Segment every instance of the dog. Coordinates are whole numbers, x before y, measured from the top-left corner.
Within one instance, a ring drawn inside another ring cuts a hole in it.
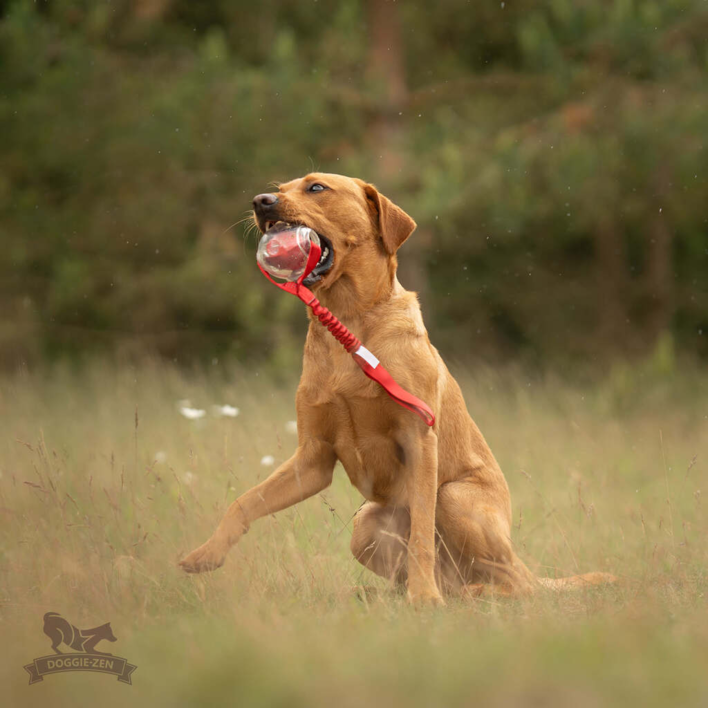
[[[113,642],[117,640],[112,631],[110,622],[90,629],[81,630],[72,625],[65,619],[55,612],[47,612],[43,618],[44,622],[43,631],[52,641],[51,647],[56,654],[64,654],[57,647],[63,643],[75,651],[112,656],[110,653],[98,651],[94,648],[98,642],[104,640]]]
[[[413,219],[372,185],[358,179],[332,174],[314,173],[279,185],[277,193],[262,193],[253,199],[255,222],[262,233],[283,223],[304,225],[316,231],[325,245],[321,260],[303,283],[371,350],[402,387],[428,404],[437,416],[432,428],[390,399],[382,388],[365,377],[350,355],[309,312],[310,324],[305,344],[302,375],[296,394],[298,448],[272,475],[232,503],[211,538],[179,563],[190,574],[221,567],[228,552],[258,518],[286,508],[324,490],[331,482],[336,461],[341,461],[351,481],[366,500],[355,516],[350,550],[363,566],[406,589],[412,604],[444,604],[443,594],[478,594],[490,585],[502,594],[529,594],[539,587],[574,587],[613,581],[609,574],[593,573],[561,579],[539,579],[525,566],[512,547],[510,494],[505,477],[481,433],[467,411],[460,388],[427,336],[416,294],[405,290],[396,278],[397,252],[417,227]]]

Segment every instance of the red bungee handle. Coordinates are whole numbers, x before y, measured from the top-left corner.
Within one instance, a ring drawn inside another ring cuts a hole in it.
[[[281,289],[295,295],[305,304],[310,307],[317,318],[322,323],[353,357],[357,364],[368,377],[380,385],[395,402],[418,415],[429,427],[435,424],[435,416],[428,405],[401,387],[373,354],[325,307],[319,301],[311,291],[303,285],[303,281],[316,265],[321,255],[321,250],[318,244],[312,242],[305,270],[296,282],[277,283],[258,262],[258,267],[268,280]]]

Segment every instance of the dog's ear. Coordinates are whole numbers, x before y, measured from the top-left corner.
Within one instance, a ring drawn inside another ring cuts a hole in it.
[[[370,208],[377,218],[380,234],[386,251],[391,255],[395,254],[398,249],[413,232],[416,227],[416,223],[409,215],[383,195],[371,184],[364,184],[364,191]]]

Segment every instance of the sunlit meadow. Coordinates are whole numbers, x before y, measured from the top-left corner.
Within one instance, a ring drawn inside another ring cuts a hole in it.
[[[295,448],[294,381],[272,382],[266,372],[238,370],[188,373],[148,362],[139,366],[56,368],[44,373],[19,373],[0,382],[0,595],[2,706],[164,706],[569,705],[708,705],[707,517],[701,491],[706,485],[708,446],[708,375],[647,366],[614,368],[601,382],[579,386],[508,370],[457,369],[468,405],[504,469],[512,492],[515,543],[521,556],[540,575],[558,575],[595,570],[612,572],[622,580],[615,586],[556,595],[546,591],[522,601],[491,596],[464,602],[450,599],[446,608],[417,611],[354,561],[348,550],[352,516],[362,500],[338,465],[331,488],[296,507],[257,522],[217,573],[191,578],[175,565],[183,554],[206,539],[228,504],[289,456]],[[41,619],[48,610],[58,612],[80,628],[110,622],[118,642],[98,646],[137,665],[132,687],[100,673],[55,674],[30,687],[23,665],[52,652]]]

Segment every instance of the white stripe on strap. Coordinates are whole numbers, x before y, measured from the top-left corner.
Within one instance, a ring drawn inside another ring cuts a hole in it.
[[[354,353],[362,358],[374,369],[379,366],[379,361],[368,349],[361,345]]]

